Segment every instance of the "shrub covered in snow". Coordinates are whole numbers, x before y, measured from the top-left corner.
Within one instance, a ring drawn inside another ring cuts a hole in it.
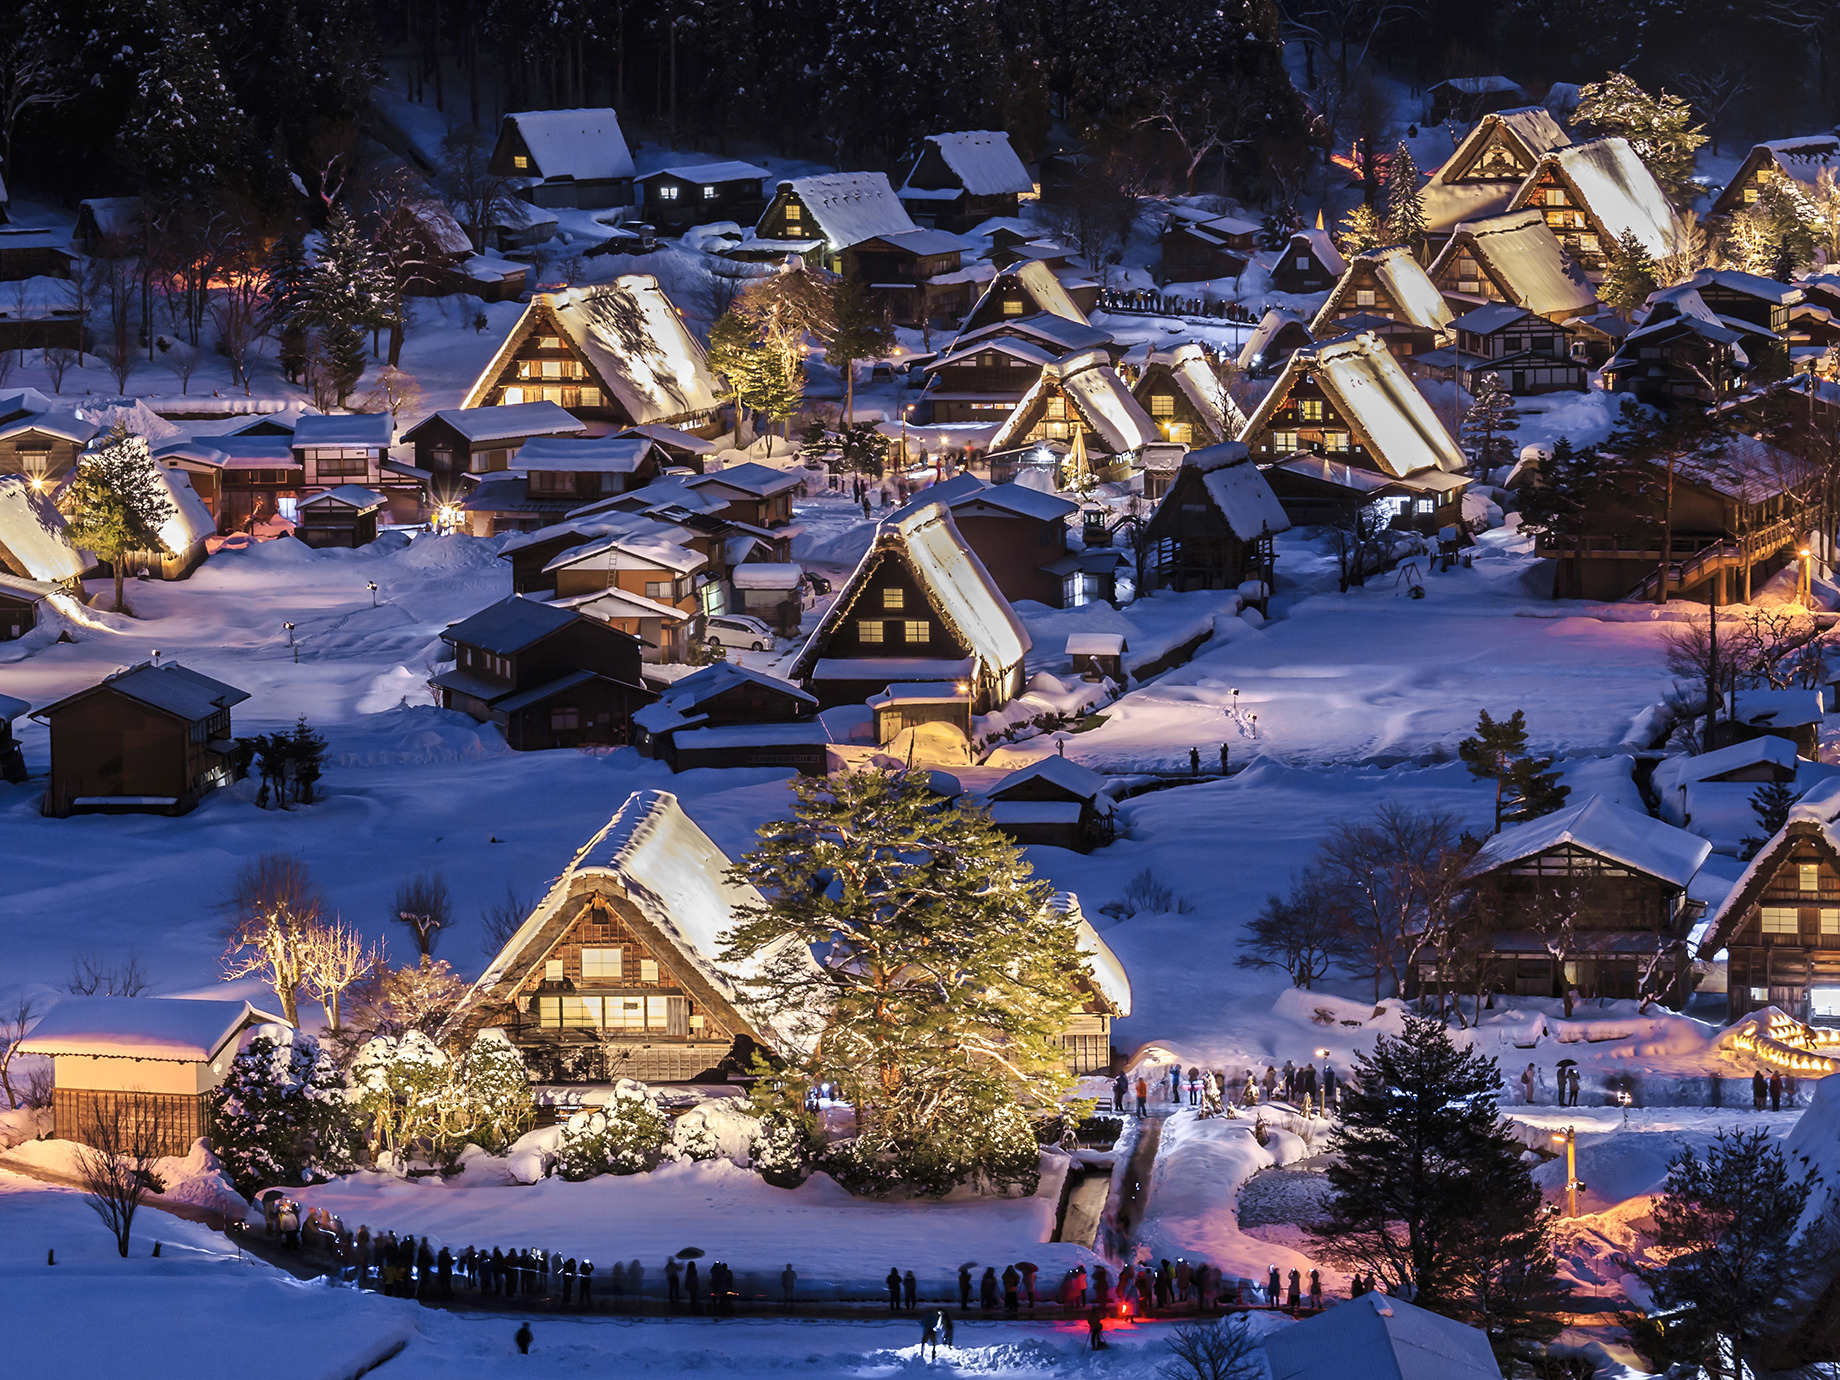
[[[347,1101],[345,1082],[333,1061],[312,1036],[295,1031],[276,1038],[260,1033],[232,1062],[222,1085],[212,1093],[213,1143],[222,1166],[240,1192],[251,1198],[262,1186],[299,1183],[350,1169],[360,1146]]]
[[[617,1083],[608,1106],[576,1113],[566,1123],[557,1151],[557,1169],[569,1180],[585,1180],[605,1173],[630,1174],[648,1171],[661,1160],[671,1130],[669,1118],[659,1105],[655,1094],[644,1084],[625,1078]]]
[[[753,1148],[762,1131],[762,1121],[747,1110],[746,1104],[732,1099],[718,1099],[702,1103],[677,1118],[672,1127],[672,1152],[676,1158],[703,1161],[724,1158],[741,1167],[749,1167],[753,1158]]]
[[[535,1115],[535,1102],[529,1074],[521,1054],[501,1029],[481,1030],[466,1057],[461,1073],[468,1123],[467,1138],[494,1153],[502,1153],[530,1127]]]
[[[396,1158],[400,1152],[421,1146],[433,1157],[443,1156],[455,1126],[460,1098],[447,1055],[427,1036],[413,1029],[399,1037],[377,1036],[361,1047],[351,1069],[354,1107],[370,1121],[370,1141],[375,1152]],[[457,1154],[458,1143],[450,1147]]]
[[[847,1190],[860,1196],[885,1197],[899,1189],[921,1197],[941,1197],[962,1185],[1002,1196],[1027,1196],[1039,1184],[1040,1148],[1027,1115],[1011,1103],[978,1110],[977,1115],[941,1117],[951,1124],[931,1138],[916,1142],[898,1142],[872,1132],[839,1143],[828,1150],[821,1165]]]

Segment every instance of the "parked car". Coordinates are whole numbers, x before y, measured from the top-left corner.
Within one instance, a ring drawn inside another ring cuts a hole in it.
[[[770,650],[774,647],[775,635],[773,629],[761,619],[746,615],[726,615],[708,618],[706,622],[705,637],[709,645],[758,651]]]
[[[609,237],[584,251],[584,257],[592,257],[614,254],[648,254],[657,248],[656,229],[651,224],[635,221],[622,221],[612,227]]]
[[[831,591],[832,585],[828,578],[815,572],[806,571],[804,577],[813,595],[818,596],[828,595]]]

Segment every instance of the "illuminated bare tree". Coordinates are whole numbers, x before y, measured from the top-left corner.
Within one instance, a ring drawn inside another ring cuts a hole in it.
[[[336,918],[331,923],[311,927],[303,940],[304,958],[302,984],[310,996],[324,1007],[329,1030],[336,1032],[341,1029],[343,994],[374,972],[382,961],[381,951],[365,942],[358,933]]]
[[[307,979],[308,958],[314,931],[319,928],[325,898],[310,878],[305,861],[296,855],[266,854],[245,865],[238,873],[226,909],[229,915],[222,966],[226,978],[258,975],[272,987],[289,1023],[298,1025],[298,991]]]
[[[159,1157],[158,1118],[152,1106],[140,1104],[132,1095],[106,1095],[86,1115],[81,1132],[85,1141],[77,1149],[78,1175],[86,1200],[114,1237],[121,1257],[128,1255],[133,1218],[145,1197],[165,1190],[153,1167]]]

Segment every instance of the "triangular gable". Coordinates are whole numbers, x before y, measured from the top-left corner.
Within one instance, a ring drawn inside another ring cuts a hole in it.
[[[1568,317],[1585,310],[1597,301],[1596,291],[1564,251],[1537,208],[1527,209],[1459,224],[1427,273],[1441,293],[1461,293],[1455,265],[1466,251],[1503,300],[1550,318]]]
[[[1190,341],[1172,351],[1156,351],[1151,354],[1132,392],[1137,401],[1154,417],[1149,399],[1161,381],[1187,401],[1190,410],[1215,443],[1234,438],[1247,419],[1224,388],[1208,363],[1200,345]]]
[[[573,339],[558,315],[558,298],[551,294],[537,292],[461,403],[462,410],[493,405],[491,401],[506,385],[517,386],[519,382],[508,375],[519,352],[535,334],[554,335],[561,339],[571,356],[581,363],[593,382],[608,392],[606,380],[600,376],[592,361]]]
[[[1836,871],[1840,873],[1840,850],[1828,827],[1814,819],[1791,819],[1754,857],[1723,903],[1712,915],[1696,955],[1702,959],[1710,959],[1727,946],[1743,927],[1751,909],[1757,905],[1780,869],[1801,845],[1812,845],[1817,854]]]
[[[1671,254],[1678,229],[1678,217],[1655,179],[1625,139],[1611,136],[1546,154],[1515,195],[1509,209],[1518,211],[1532,204],[1537,193],[1552,182],[1562,185],[1590,220],[1606,254],[1626,231],[1632,231],[1652,256]]]
[[[1384,295],[1401,320],[1443,336],[1453,315],[1439,290],[1406,246],[1385,246],[1357,255],[1337,282],[1309,328],[1318,338],[1329,331],[1350,292],[1368,286]],[[1355,307],[1362,312],[1371,308]]]
[[[1446,162],[1433,174],[1433,181],[1447,186],[1469,181],[1522,182],[1543,155],[1573,142],[1547,110],[1540,107],[1526,107],[1516,110],[1485,114],[1463,139]]]
[[[1022,444],[1046,418],[1050,398],[1062,397],[1070,408],[1069,425],[1077,420],[1087,432],[1097,437],[1108,453],[1122,454],[1158,440],[1158,428],[1135,397],[1127,390],[1102,351],[1088,351],[1059,362],[1044,365],[1034,384],[1017,403],[988,444],[992,452]]]

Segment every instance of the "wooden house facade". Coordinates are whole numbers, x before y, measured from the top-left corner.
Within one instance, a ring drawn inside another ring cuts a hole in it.
[[[1160,260],[1157,273],[1159,283],[1196,283],[1222,278],[1239,279],[1255,250],[1259,226],[1229,217],[1200,218],[1175,210],[1166,217],[1159,239]]]
[[[1037,380],[1042,367],[1061,357],[1060,352],[1021,336],[990,335],[944,353],[926,366],[927,386],[917,410],[924,409],[929,424],[997,422],[1008,416]]]
[[[1347,264],[1326,230],[1299,230],[1293,233],[1287,245],[1273,264],[1270,273],[1273,289],[1294,294],[1311,294],[1331,289],[1346,271]]]
[[[341,485],[301,500],[297,506],[296,537],[309,547],[355,549],[376,540],[380,518],[388,515],[388,499],[381,493],[356,485]]]
[[[1061,756],[1051,755],[1007,775],[990,788],[986,795],[991,821],[1016,844],[1060,847],[1084,853],[1113,842],[1115,805],[1106,791],[1107,781],[1097,773]]]
[[[781,1032],[751,1010],[738,974],[719,961],[723,934],[738,921],[740,907],[763,904],[757,891],[729,876],[731,862],[667,791],[636,791],[580,850],[456,1008],[444,1034],[463,1040],[482,1028],[500,1028],[518,1048],[536,1080],[548,1084],[607,1084],[627,1077],[651,1083],[709,1082],[746,1075],[756,1051],[784,1048],[794,1032]]]
[[[1833,822],[1840,809],[1831,790],[1823,786],[1792,807],[1786,824],[1761,849],[1710,921],[1697,956],[1712,961],[1723,950],[1727,955],[1727,1021],[1736,1021],[1752,1011],[1773,1005],[1798,1020],[1830,1024],[1840,1017],[1840,843]]]
[[[638,746],[644,755],[667,762],[675,772],[697,766],[791,766],[821,775],[826,768],[826,737],[821,732],[813,742],[784,741],[786,734],[727,735],[720,741],[704,730],[791,726],[816,727],[817,700],[793,684],[726,662],[717,662],[669,685],[657,701],[635,714]]]
[[[988,219],[1018,217],[1020,199],[1035,192],[1033,180],[1003,131],[963,131],[926,136],[897,195],[910,215],[919,225],[962,234]]]
[[[763,182],[772,175],[767,169],[736,161],[672,166],[633,179],[641,194],[641,211],[645,222],[667,233],[680,233],[692,226],[727,221],[749,224],[757,220],[765,208]]]
[[[1515,212],[1459,223],[1427,271],[1432,283],[1458,313],[1490,303],[1503,303],[1523,308],[1558,324],[1592,310],[1597,302],[1595,289],[1569,258],[1538,207],[1531,207]]]
[[[1454,314],[1425,271],[1406,246],[1388,246],[1367,251],[1351,260],[1309,328],[1318,340],[1346,332],[1336,324],[1346,318],[1367,315],[1403,323],[1442,341]],[[1409,336],[1394,345],[1396,352],[1411,353],[1416,347]]]
[[[962,540],[979,559],[1005,599],[1011,602],[1028,599],[1054,607],[1072,607],[1070,587],[1079,577],[1069,562],[1067,519],[1079,510],[1077,503],[1016,483],[989,485],[967,473],[921,491],[897,516],[932,502],[946,505]]]
[[[1464,222],[1505,212],[1519,189],[1545,155],[1573,142],[1551,113],[1542,107],[1527,106],[1483,114],[1419,192],[1429,237],[1438,242]]]
[[[860,563],[789,670],[825,707],[862,702],[891,683],[952,682],[966,685],[976,712],[987,712],[1022,693],[1023,660],[1032,642],[980,559],[964,541],[945,506],[926,502],[881,525]]]
[[[1657,260],[1673,252],[1679,228],[1677,215],[1663,190],[1626,140],[1613,137],[1563,147],[1545,155],[1517,192],[1508,210],[1538,209],[1567,254],[1593,282],[1601,282],[1612,250],[1628,232]]]
[[[60,587],[48,582],[25,579],[0,569],[0,642],[17,640],[37,627],[43,603]]]
[[[1828,132],[1821,134],[1786,138],[1754,145],[1740,166],[1713,200],[1708,217],[1723,219],[1756,203],[1765,185],[1780,179],[1795,184],[1805,193],[1813,190],[1821,174],[1825,171],[1840,177],[1840,133]]]
[[[69,249],[62,233],[46,229],[26,226],[0,225],[0,281],[19,282],[34,278],[70,279],[73,275],[78,256]]]
[[[971,302],[972,279],[961,270],[965,242],[943,230],[920,227],[907,231],[883,233],[860,240],[839,254],[840,272],[861,285],[870,304],[880,308],[889,320],[899,325],[945,327],[958,322]]]
[[[138,1152],[165,1157],[185,1157],[199,1138],[211,1135],[210,1097],[223,1081],[245,1035],[257,1025],[287,1026],[280,1017],[261,1012],[246,1002],[125,996],[67,997],[48,1010],[16,1048],[19,1053],[51,1058],[53,1069],[52,1113],[54,1137],[79,1144],[116,1147],[131,1157]]]
[[[1453,346],[1410,358],[1406,365],[1412,376],[1455,382],[1474,395],[1483,376],[1493,374],[1509,393],[1518,397],[1561,391],[1584,391],[1588,385],[1588,366],[1571,356],[1571,330],[1520,307],[1505,303],[1492,303],[1467,312],[1452,323]]]
[[[50,727],[51,765],[43,812],[59,818],[80,812],[145,812],[175,815],[190,812],[210,791],[234,781],[237,750],[232,734],[231,709],[249,697],[242,691],[175,663],[156,665],[150,662],[131,667],[32,714]]]
[[[749,237],[731,252],[737,257],[777,259],[794,252],[835,272],[844,271],[844,250],[882,236],[900,236],[919,229],[898,198],[886,175],[879,172],[841,172],[788,179],[779,182]]]
[[[1150,520],[1144,536],[1149,548],[1145,572],[1149,588],[1176,590],[1232,590],[1254,581],[1269,592],[1274,576],[1272,538],[1292,525],[1266,478],[1241,442],[1231,442],[1187,453]]]
[[[1175,347],[1150,350],[1132,386],[1132,393],[1160,431],[1162,439],[1181,446],[1204,447],[1236,438],[1246,419],[1226,389],[1201,344],[1191,341]]]
[[[983,329],[1040,315],[1056,316],[1081,326],[1091,326],[1088,317],[1067,287],[1047,263],[1039,259],[1025,259],[999,272],[986,287],[966,317],[959,333],[961,340]]]
[[[505,115],[487,167],[490,175],[509,180],[522,198],[542,207],[592,208],[624,206],[630,203],[635,169],[615,111],[608,108],[516,112]]]
[[[27,389],[0,397],[0,475],[15,474],[39,482],[41,492],[49,492],[74,468],[78,456],[97,434],[97,426],[78,417],[73,410],[57,406],[35,390]]]
[[[478,721],[499,724],[511,749],[522,751],[589,746],[621,746],[630,741],[631,714],[655,697],[642,680],[639,639],[579,612],[513,595],[444,630],[441,636],[455,651],[455,668],[438,674],[429,682],[442,707],[462,711]]]
[[[430,474],[435,498],[450,502],[464,494],[464,476],[498,472],[511,469],[521,446],[533,437],[578,436],[585,434],[586,424],[556,402],[540,400],[518,404],[438,410],[403,433],[402,442],[413,447],[415,467]]]
[[[1132,461],[1145,447],[1163,439],[1155,422],[1129,390],[1103,349],[1081,352],[1043,365],[1036,381],[995,432],[988,446],[992,453],[1039,443],[1066,448],[1079,439],[1095,468]]]

